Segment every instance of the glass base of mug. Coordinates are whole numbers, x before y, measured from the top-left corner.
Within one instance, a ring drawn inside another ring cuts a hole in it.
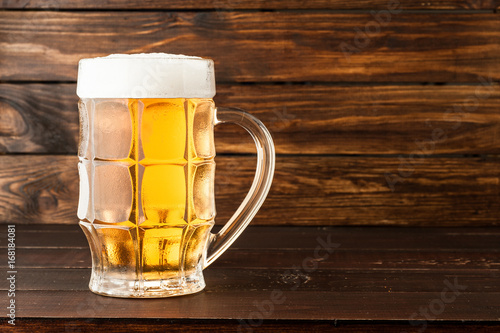
[[[92,276],[89,285],[90,290],[95,293],[101,295],[106,296],[128,298],[159,298],[186,295],[202,291],[205,287],[205,282],[201,271],[181,278],[141,281],[127,279],[123,279],[114,277]]]

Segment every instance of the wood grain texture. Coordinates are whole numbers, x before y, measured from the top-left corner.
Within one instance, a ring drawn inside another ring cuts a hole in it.
[[[393,13],[389,23],[379,24],[371,14],[358,13],[232,12],[79,12],[1,11],[0,19],[0,80],[75,81],[78,59],[116,53],[163,52],[193,54],[214,59],[218,81],[237,82],[307,81],[360,82],[476,82],[478,76],[500,79],[500,22],[496,14],[449,14]],[[366,34],[358,31],[371,29]],[[342,52],[347,48],[353,52]]]
[[[236,106],[247,110],[264,122],[274,137],[277,153],[286,154],[404,154],[419,153],[423,150],[425,155],[444,154],[500,154],[500,86],[479,80],[476,85],[440,86],[407,85],[359,86],[301,85],[234,85],[222,84],[217,86],[216,104],[220,106]],[[0,84],[0,153],[61,153],[76,154],[78,138],[78,120],[76,84]],[[255,147],[247,133],[236,126],[216,126],[216,148],[218,153],[255,153]]]
[[[441,227],[433,227],[429,233],[429,229],[418,227],[408,227],[404,228],[380,226],[376,228],[356,227],[352,226],[346,227],[309,227],[296,226],[286,229],[286,238],[280,237],[278,243],[275,235],[283,231],[283,226],[258,226],[251,224],[230,248],[239,250],[260,249],[295,249],[299,243],[301,249],[314,250],[318,244],[318,234],[334,239],[337,243],[341,242],[341,249],[362,250],[367,251],[382,248],[387,251],[417,251],[423,248],[442,251],[492,251],[498,248],[500,241],[500,229],[486,227],[482,228],[472,227],[455,228]],[[66,225],[56,224],[24,224],[16,225],[16,248],[44,249],[53,248],[63,249],[88,248],[88,243],[79,225],[75,223]],[[0,248],[7,248],[7,226],[2,226],[0,230]],[[215,226],[212,232],[220,231],[220,226]],[[390,239],[390,244],[385,240]],[[258,238],[258,242],[254,241]]]
[[[319,269],[311,273],[300,272],[288,273],[289,269],[283,268],[247,268],[241,269],[212,267],[203,272],[207,286],[207,291],[213,292],[244,291],[260,290],[269,291],[294,287],[298,291],[372,292],[441,292],[443,288],[443,281],[447,279],[453,281],[457,275],[461,285],[467,285],[467,292],[500,292],[500,287],[497,282],[500,276],[500,270],[492,271],[484,269],[461,271],[441,269],[437,271],[414,270],[410,272],[406,270],[387,270],[367,271],[359,270],[343,271],[339,269]],[[87,291],[91,273],[91,268],[29,268],[29,274],[24,274],[16,285],[16,290],[23,291],[75,290],[82,291]],[[6,292],[9,288],[7,279],[1,279],[0,284],[0,290]]]
[[[222,10],[261,9],[316,9],[351,10],[386,9],[388,5],[388,0],[362,0],[358,1],[340,0],[310,0],[306,2],[299,0],[205,0],[198,1],[192,0],[175,0],[166,2],[158,0],[138,0],[130,1],[122,0],[106,1],[74,0],[5,0],[0,4],[0,8],[11,9],[130,9],[153,9],[158,10],[171,9],[198,10],[202,9],[209,10]],[[406,0],[400,3],[401,9],[463,9],[474,10],[478,9],[491,10],[500,7],[498,0],[434,0],[430,1]]]
[[[252,223],[262,225],[379,225],[432,226],[486,226],[499,225],[498,214],[500,210],[499,189],[499,160],[495,158],[425,158],[412,165],[407,160],[379,157],[341,157],[313,156],[305,158],[290,156],[278,158],[274,182],[268,198]],[[0,189],[0,222],[5,223],[50,223],[73,224],[77,222],[76,214],[78,197],[77,157],[72,156],[0,156]],[[255,158],[246,156],[221,156],[215,159],[217,163],[216,182],[217,223],[224,223],[236,209],[246,193],[253,178]],[[397,179],[396,183],[388,183],[388,179]]]
[[[252,304],[260,304],[271,297],[271,291],[239,291],[236,297],[232,290],[225,292],[213,292],[205,291],[197,294],[179,297],[146,300],[109,298],[96,295],[88,291],[21,291],[16,294],[16,301],[23,305],[16,313],[19,317],[42,318],[123,318],[206,319],[221,318],[221,313],[225,319],[249,318],[256,309]],[[408,293],[368,292],[344,292],[298,291],[283,290],[281,295],[285,300],[276,306],[266,319],[285,320],[400,320],[405,321],[422,306],[426,306],[440,294],[433,292]],[[460,320],[497,321],[500,307],[500,293],[465,292],[452,303],[453,311],[444,311],[437,318],[441,320]],[[3,298],[0,304],[2,307],[7,298]]]
[[[66,153],[76,152],[78,145],[79,127],[78,123],[77,96],[73,97],[77,86],[59,85],[16,85],[0,84],[0,153],[31,153],[35,152]]]
[[[408,251],[404,250],[396,251],[375,250],[363,251],[343,250],[339,248],[325,260],[318,260],[315,267],[322,270],[335,269],[364,271],[369,270],[402,270],[408,273],[417,270],[453,271],[456,273],[473,271],[483,269],[491,272],[498,273],[500,268],[500,256],[498,251],[447,251]],[[302,250],[298,249],[290,250],[266,250],[254,249],[250,250],[231,250],[225,253],[209,267],[235,269],[265,269],[272,267],[287,270],[302,265],[304,259],[312,256],[315,250]],[[54,269],[59,268],[91,268],[90,249],[86,248],[58,249],[51,248],[35,249],[16,249],[16,268],[21,269],[48,268]],[[7,249],[0,249],[0,254],[7,258]],[[7,269],[7,263],[0,263],[0,267]]]
[[[72,224],[75,220],[75,208],[77,204],[78,186],[77,174],[74,169],[77,161],[74,157],[56,156],[0,156],[0,206],[3,207],[0,220],[6,223],[17,224],[37,220],[41,223],[43,220],[66,221]],[[26,165],[26,159],[31,160]]]
[[[75,318],[68,320],[41,318],[22,318],[22,326],[26,331],[47,332],[105,332],[110,333],[137,332],[145,331],[155,333],[173,332],[190,333],[208,332],[225,333],[235,333],[239,329],[243,332],[262,332],[266,333],[287,332],[293,333],[316,332],[356,333],[360,332],[371,333],[377,332],[392,333],[411,332],[423,328],[422,323],[412,326],[408,321],[400,322],[361,321],[357,320],[351,322],[347,321],[301,321],[297,320],[287,321],[264,320],[261,325],[251,326],[242,328],[240,323],[236,320],[219,320],[215,319],[205,320],[137,319],[87,319]],[[498,333],[499,325],[494,322],[468,322],[432,321],[427,323],[426,329],[434,333],[447,333],[451,331],[459,333]],[[19,326],[6,325],[3,317],[0,321],[4,326],[4,332],[19,332]]]

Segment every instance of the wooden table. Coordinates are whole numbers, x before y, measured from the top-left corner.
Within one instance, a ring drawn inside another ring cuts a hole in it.
[[[16,225],[15,297],[7,297],[8,279],[1,279],[3,312],[10,299],[16,299],[16,327],[8,324],[4,314],[2,320],[2,331],[62,332],[85,332],[89,331],[126,332],[142,329],[153,332],[177,331],[188,332],[208,331],[223,332],[329,331],[342,332],[371,331],[398,332],[447,331],[500,332],[500,228],[419,228],[359,227],[249,227],[238,241],[217,261],[205,271],[207,287],[203,292],[189,296],[160,299],[123,299],[98,296],[88,290],[91,263],[89,247],[78,225]],[[2,267],[7,275],[7,225],[0,231]]]

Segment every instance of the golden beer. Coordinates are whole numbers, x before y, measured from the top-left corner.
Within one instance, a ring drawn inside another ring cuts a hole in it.
[[[214,193],[215,151],[213,141],[213,127],[214,105],[212,99],[83,99],[80,104],[82,131],[92,126],[93,140],[80,140],[80,172],[85,174],[84,181],[93,175],[93,210],[89,211],[89,205],[82,205],[80,215],[85,216],[84,206],[93,219],[83,218],[81,222],[87,234],[95,233],[100,243],[95,252],[103,266],[98,268],[119,279],[125,274],[139,275],[144,281],[173,278],[193,274],[202,258],[203,250],[215,218]],[[98,146],[89,149],[89,141],[98,142]]]

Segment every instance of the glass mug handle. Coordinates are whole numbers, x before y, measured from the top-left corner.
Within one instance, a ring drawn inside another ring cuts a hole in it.
[[[217,108],[215,116],[215,125],[223,123],[229,123],[236,124],[244,128],[252,136],[257,148],[257,160],[256,173],[251,188],[243,201],[232,217],[218,233],[209,235],[208,246],[206,258],[203,268],[207,267],[217,259],[238,237],[248,225],[262,205],[269,191],[272,181],[275,165],[275,153],[273,141],[269,132],[262,122],[253,116],[239,109],[233,108]]]

